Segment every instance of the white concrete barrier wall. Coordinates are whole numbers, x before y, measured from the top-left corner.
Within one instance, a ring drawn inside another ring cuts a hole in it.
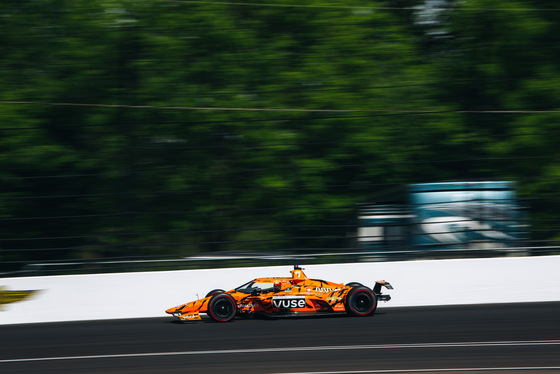
[[[131,273],[9,278],[0,278],[0,324],[6,324],[109,319],[165,316],[164,309],[204,296],[214,288],[232,289],[256,277],[271,276],[289,276],[290,266],[269,267]],[[379,307],[395,307],[526,302],[560,301],[560,256],[531,257],[370,263],[362,263],[303,266],[308,277],[344,283],[355,281],[372,287],[375,280],[387,280],[396,288],[390,292],[392,300],[386,304],[382,303]],[[21,301],[14,301],[13,291],[38,290]]]

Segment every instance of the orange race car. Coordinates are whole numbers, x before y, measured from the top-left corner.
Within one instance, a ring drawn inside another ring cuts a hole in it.
[[[346,313],[353,316],[370,316],[376,311],[378,301],[390,301],[390,296],[381,293],[382,286],[392,290],[392,285],[385,281],[377,281],[372,289],[357,283],[343,284],[308,278],[299,266],[295,266],[291,273],[292,277],[257,278],[230,291],[218,290],[212,290],[204,298],[165,310],[170,314],[182,321],[197,320],[201,319],[200,313],[206,313],[213,321],[224,322],[233,320],[236,316],[246,318],[261,316],[283,316],[334,313]]]

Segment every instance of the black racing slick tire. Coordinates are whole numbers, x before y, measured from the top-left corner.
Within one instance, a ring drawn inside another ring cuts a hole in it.
[[[373,315],[376,309],[377,305],[377,297],[373,291],[367,287],[363,286],[355,287],[349,291],[346,297],[345,304],[345,309],[347,313],[352,316],[368,316]]]
[[[206,298],[214,295],[220,293],[224,293],[225,291],[226,290],[219,289],[216,289],[212,290],[207,293],[205,297],[206,297]]]
[[[351,282],[347,284],[346,285],[346,286],[351,287],[357,287],[364,286],[361,283],[357,282]]]
[[[207,313],[211,319],[217,322],[227,322],[233,320],[237,312],[237,304],[235,299],[231,295],[224,293],[216,293],[209,301]]]

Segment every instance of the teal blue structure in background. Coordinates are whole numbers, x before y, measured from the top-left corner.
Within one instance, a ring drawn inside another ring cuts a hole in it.
[[[490,181],[486,182],[454,182],[415,184],[409,186],[410,207],[414,217],[412,227],[412,245],[416,247],[433,248],[443,247],[448,248],[482,248],[517,247],[522,236],[521,210],[517,202],[515,194],[515,183],[506,181]]]
[[[380,249],[481,249],[518,247],[524,236],[523,216],[516,198],[515,183],[507,181],[486,181],[482,182],[449,182],[412,184],[407,187],[406,202],[386,204],[368,204],[361,209],[359,216],[358,243],[361,248]]]

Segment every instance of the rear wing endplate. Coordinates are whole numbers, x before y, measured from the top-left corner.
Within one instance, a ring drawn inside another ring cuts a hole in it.
[[[382,287],[384,287],[391,290],[393,289],[392,285],[388,282],[382,280],[380,281],[376,281],[373,291],[377,295],[379,300],[384,301],[388,301],[391,299],[390,295],[383,295],[381,292]]]

